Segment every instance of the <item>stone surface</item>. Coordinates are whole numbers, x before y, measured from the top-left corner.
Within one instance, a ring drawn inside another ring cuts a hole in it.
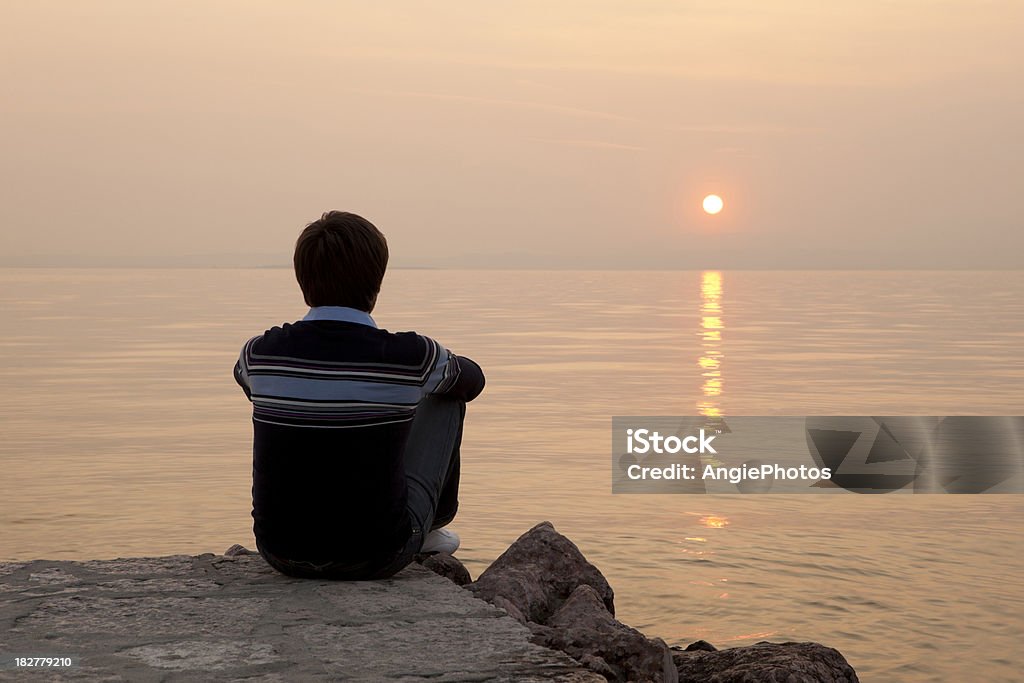
[[[224,551],[225,556],[231,557],[243,555],[257,555],[259,554],[256,550],[251,550],[239,544],[234,544]]]
[[[662,640],[650,638],[614,619],[613,592],[603,575],[588,561],[571,541],[557,532],[549,522],[543,522],[524,534],[482,574],[476,582],[468,586],[476,595],[503,609],[521,623],[529,625],[534,634],[534,642],[565,652],[601,676],[614,681],[676,681],[677,674],[669,649]]]
[[[550,522],[542,522],[521,536],[469,587],[477,596],[502,608],[522,623],[533,622],[541,625],[554,613],[578,586],[587,585],[593,588],[610,614],[614,614],[614,594],[606,579],[583,555],[574,543],[556,531]]]
[[[534,627],[535,642],[565,652],[598,673],[613,681],[661,681],[675,683],[677,674],[670,650],[661,639],[650,639],[640,632],[618,621],[608,611],[597,592],[588,585],[580,585],[548,620],[546,625]]]
[[[458,559],[447,553],[429,553],[415,556],[415,561],[433,572],[450,580],[458,586],[465,586],[473,581],[467,568]]]
[[[858,679],[853,669],[837,650],[815,643],[774,643],[762,642],[752,646],[731,648],[714,651],[697,650],[689,651],[676,651],[672,656],[678,672],[680,683],[857,683]]]
[[[565,655],[530,642],[531,631],[498,610],[424,567],[412,565],[391,579],[374,582],[339,582],[292,579],[270,569],[260,557],[242,553],[229,556],[202,555],[78,562],[52,561],[0,564],[0,656],[74,656],[75,667],[59,671],[36,672],[30,679],[81,681],[219,681],[364,680],[431,681],[530,680],[596,681],[601,679]],[[0,667],[0,680],[25,680],[27,674]]]
[[[838,651],[813,643],[769,643],[719,650],[704,640],[673,649],[614,619],[613,592],[605,579],[570,540],[544,521],[523,535],[473,583],[461,562],[446,554],[423,556],[390,580],[367,582],[335,582],[288,578],[274,571],[255,552],[234,544],[225,554],[78,562],[44,561],[0,563],[0,680],[25,680],[26,672],[10,668],[11,656],[72,656],[76,662],[70,669],[31,673],[37,680],[76,681],[289,681],[293,680],[420,681],[667,681],[725,683],[856,683],[857,675]]]

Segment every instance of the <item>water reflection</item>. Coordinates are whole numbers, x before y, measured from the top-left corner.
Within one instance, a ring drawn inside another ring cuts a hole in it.
[[[699,524],[708,528],[723,528],[729,525],[730,521],[727,517],[714,515],[707,515],[699,519]]]
[[[697,403],[697,411],[699,415],[714,418],[722,417],[721,399],[723,391],[722,358],[722,335],[724,328],[722,309],[723,277],[720,271],[703,271],[701,282],[701,325],[698,334],[701,341],[701,354],[697,362],[702,377],[701,396]]]

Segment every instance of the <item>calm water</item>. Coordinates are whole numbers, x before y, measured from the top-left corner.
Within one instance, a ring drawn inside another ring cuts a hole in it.
[[[1022,628],[1024,498],[1009,496],[611,496],[608,463],[610,416],[617,414],[1021,414],[1024,373],[1024,272],[544,272],[396,271],[389,274],[375,317],[388,329],[416,329],[479,361],[488,373],[488,390],[471,408],[465,440],[460,555],[476,574],[519,534],[537,521],[549,518],[605,572],[616,591],[620,619],[676,645],[703,638],[722,646],[771,640],[818,640],[842,650],[866,680],[1013,680]],[[249,407],[230,377],[239,346],[252,334],[305,313],[296,286],[287,270],[0,270],[0,467],[0,559],[86,558],[222,551],[235,541],[253,547],[249,517],[250,441]]]

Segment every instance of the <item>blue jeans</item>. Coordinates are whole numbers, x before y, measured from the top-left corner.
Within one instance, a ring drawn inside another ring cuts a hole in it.
[[[446,525],[454,519],[458,506],[458,490],[460,474],[460,450],[466,402],[437,396],[427,396],[417,407],[404,452],[404,465],[407,483],[407,509],[412,527],[412,534],[405,545],[387,562],[340,563],[336,562],[317,564],[280,558],[268,552],[257,543],[258,550],[271,567],[289,576],[350,580],[370,580],[390,577],[409,564],[422,547],[426,533]]]

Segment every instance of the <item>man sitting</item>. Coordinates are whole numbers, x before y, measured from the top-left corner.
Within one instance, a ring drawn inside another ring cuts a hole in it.
[[[379,329],[371,316],[388,262],[387,240],[370,222],[355,214],[333,211],[307,226],[297,240],[294,256],[295,275],[310,311],[302,320],[269,329],[245,343],[233,374],[253,406],[253,504],[254,532],[259,552],[272,567],[290,576],[357,580],[389,577],[407,565],[416,553],[457,550],[459,537],[445,528],[457,514],[462,430],[466,406],[484,387],[484,374],[474,361],[454,354],[430,338],[411,332],[394,333]]]

